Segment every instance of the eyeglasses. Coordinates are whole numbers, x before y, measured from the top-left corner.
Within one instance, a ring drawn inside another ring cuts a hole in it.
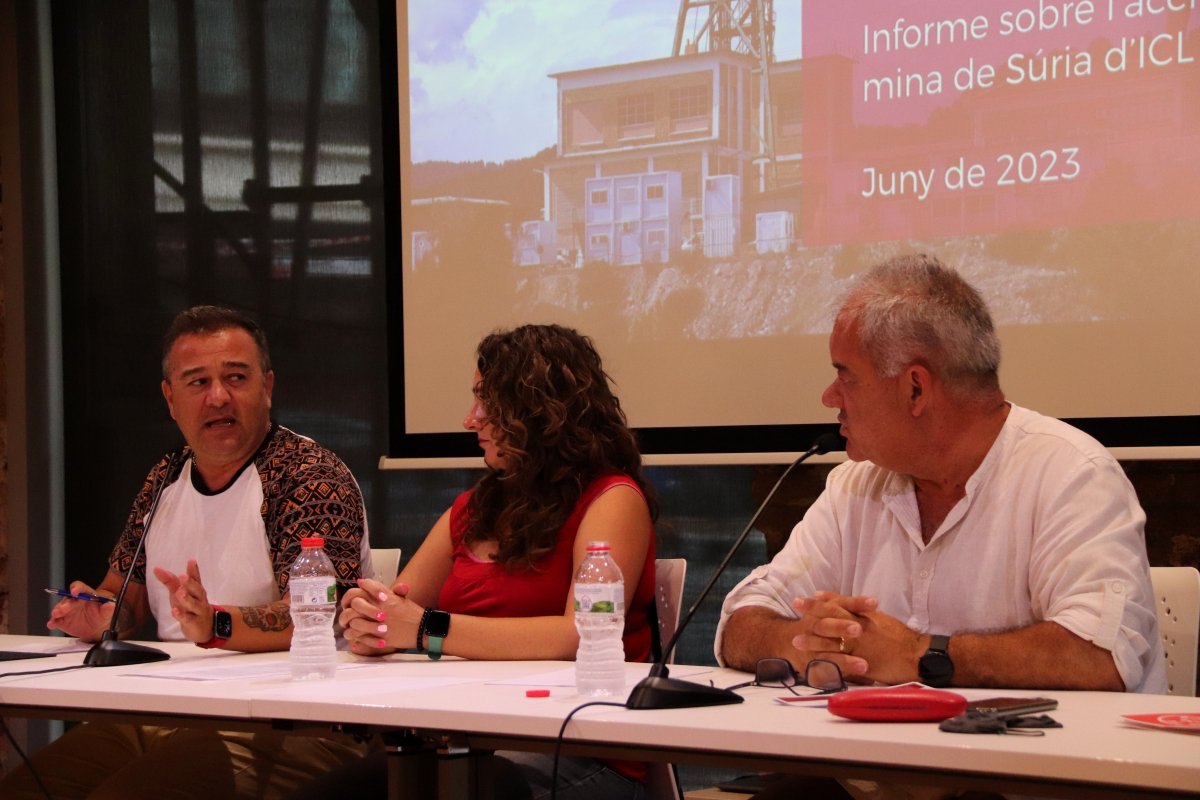
[[[774,688],[785,688],[794,695],[829,694],[840,692],[847,688],[838,665],[831,661],[816,658],[808,662],[802,681],[793,669],[789,661],[781,658],[766,658],[757,661],[754,680],[728,687],[733,690],[754,686]],[[808,688],[813,691],[800,692],[795,689],[797,685]]]

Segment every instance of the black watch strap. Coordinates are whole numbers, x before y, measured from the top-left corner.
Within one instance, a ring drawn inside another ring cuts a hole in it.
[[[918,671],[921,682],[929,686],[940,688],[944,688],[952,685],[955,671],[953,663],[949,655],[948,648],[950,636],[944,635],[934,635],[926,652],[918,661]]]
[[[425,652],[424,642],[429,619],[435,610],[431,605],[425,609],[419,622],[416,634],[415,650],[419,653]]]

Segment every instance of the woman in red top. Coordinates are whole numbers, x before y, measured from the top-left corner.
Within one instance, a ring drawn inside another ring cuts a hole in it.
[[[637,444],[591,340],[573,330],[555,325],[529,325],[487,336],[480,342],[473,386],[475,398],[463,424],[477,435],[489,472],[443,514],[390,588],[370,580],[345,595],[341,620],[354,653],[380,654],[408,648],[440,647],[444,653],[472,659],[511,660],[573,660],[579,641],[574,623],[572,579],[590,540],[606,540],[624,576],[627,612],[624,639],[627,661],[650,661],[651,639],[649,612],[654,602],[654,500],[643,476]],[[636,764],[604,764],[586,759],[564,759],[559,766],[559,797],[638,797],[643,789]],[[540,754],[507,754],[518,766],[534,796],[548,787],[549,760]]]

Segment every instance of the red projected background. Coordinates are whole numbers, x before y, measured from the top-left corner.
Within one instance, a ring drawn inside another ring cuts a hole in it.
[[[908,0],[805,0],[803,21],[805,68],[803,231],[810,244],[916,238],[1156,220],[1196,219],[1200,214],[1200,194],[1194,183],[1200,164],[1200,71],[1196,61],[1199,19],[1190,0],[1165,0],[965,4]]]

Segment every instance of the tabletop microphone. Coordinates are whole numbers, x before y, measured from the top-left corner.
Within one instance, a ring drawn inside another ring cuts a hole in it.
[[[743,697],[735,692],[686,680],[670,678],[667,663],[681,635],[760,517],[784,481],[796,467],[813,456],[845,448],[845,438],[835,432],[828,432],[817,437],[810,448],[788,466],[765,497],[687,613],[646,677],[635,686],[625,704],[630,709],[690,708],[743,702]]]
[[[124,581],[113,605],[113,611],[109,627],[103,633],[101,639],[90,648],[83,661],[85,666],[100,667],[131,665],[170,659],[169,654],[158,649],[118,639],[117,628],[125,596],[138,558],[142,551],[161,498],[170,481],[179,453],[173,451],[144,522],[142,535],[139,539]],[[146,570],[147,583],[149,579],[149,565],[147,561]]]

